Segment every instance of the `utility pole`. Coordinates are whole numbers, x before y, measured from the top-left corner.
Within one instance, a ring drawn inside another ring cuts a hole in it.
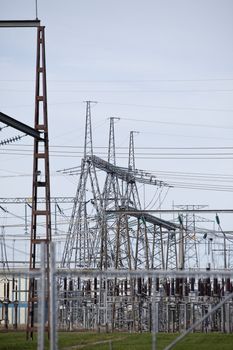
[[[223,235],[223,245],[224,261],[224,269],[228,268],[227,267],[227,256],[226,241],[226,235],[224,231],[222,229],[220,222],[219,216],[216,213],[216,221]]]
[[[45,282],[44,280],[46,293],[45,298],[49,311],[49,287],[48,282],[49,276],[51,229],[50,187],[49,160],[48,129],[47,102],[46,68],[45,57],[45,27],[40,25],[40,21],[37,19],[35,20],[22,20],[0,21],[0,27],[9,28],[24,28],[37,27],[37,33],[36,79],[35,96],[35,108],[34,129],[24,124],[1,112],[0,115],[0,121],[33,137],[34,141],[33,166],[32,201],[31,234],[30,247],[30,260],[29,267],[32,272],[41,267],[41,262],[39,258],[39,253],[41,249],[42,243],[45,247]],[[29,280],[28,305],[27,334],[27,339],[32,338],[35,330],[35,306],[38,305],[37,290],[38,279],[31,277]],[[45,229],[39,232],[40,227],[40,221],[46,222]],[[47,313],[47,330],[49,333],[49,313]],[[44,202],[39,204],[38,199],[39,196],[44,198]],[[41,326],[45,329],[45,325]]]
[[[39,260],[39,254],[43,242],[45,249],[45,298],[48,311],[50,302],[49,283],[49,266],[50,254],[51,232],[51,215],[50,192],[49,154],[48,126],[47,103],[46,67],[45,54],[45,26],[40,26],[37,30],[37,49],[36,72],[35,110],[34,128],[43,135],[43,139],[34,139],[33,168],[32,199],[31,235],[30,246],[30,270],[33,271],[39,268],[41,263]],[[38,303],[37,294],[37,288],[38,280],[33,277],[29,279],[28,310],[27,333],[27,338],[33,338],[33,333],[35,329],[35,307]],[[50,318],[49,313],[47,310],[47,330],[49,333]],[[41,221],[46,223],[45,230],[39,231]],[[39,196],[44,198],[44,203],[38,203]]]
[[[184,268],[184,231],[183,220],[183,216],[179,215],[180,226],[179,241],[179,269],[183,270]]]

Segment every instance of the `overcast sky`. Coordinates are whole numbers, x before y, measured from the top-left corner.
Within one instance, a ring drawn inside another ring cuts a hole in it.
[[[135,147],[146,147],[136,161],[136,167],[157,172],[159,179],[164,179],[161,171],[209,174],[221,174],[213,185],[222,185],[223,175],[230,175],[224,185],[233,186],[230,178],[233,174],[232,149],[207,149],[193,150],[194,153],[222,153],[215,159],[174,159],[174,155],[156,155],[165,159],[156,159],[155,153],[182,153],[192,150],[151,149],[157,147],[185,148],[190,147],[233,147],[232,137],[233,121],[233,48],[232,44],[233,28],[233,2],[229,0],[135,0],[88,0],[82,1],[38,0],[39,18],[46,27],[46,51],[48,86],[49,128],[51,152],[52,195],[74,195],[77,181],[71,181],[61,177],[53,176],[56,170],[80,164],[80,156],[65,157],[61,153],[65,150],[54,146],[83,146],[85,107],[82,101],[89,100],[99,101],[92,109],[94,146],[107,146],[109,117],[115,116],[122,119],[116,124],[116,145],[127,147],[130,129],[141,132],[135,137]],[[33,126],[36,29],[0,29],[0,110]],[[2,147],[0,151],[1,156],[0,179],[2,183],[0,197],[31,196],[31,178],[26,176],[30,174],[32,167],[31,157],[23,155],[9,155],[8,149],[18,149],[22,154],[33,141],[26,137],[16,145]],[[173,201],[177,204],[207,204],[212,208],[227,207],[232,208],[232,193],[175,188],[170,190],[164,202],[164,207],[170,207]],[[0,19],[35,19],[35,2],[31,0],[0,0]],[[123,149],[118,157],[118,165],[127,166],[127,150]],[[0,133],[1,139],[16,135],[17,131],[5,129]],[[167,178],[166,181],[193,182],[190,178]],[[20,174],[25,176],[6,178],[2,176]],[[96,153],[103,156],[98,148]],[[51,150],[58,152],[55,157]],[[231,223],[228,216],[225,221]]]

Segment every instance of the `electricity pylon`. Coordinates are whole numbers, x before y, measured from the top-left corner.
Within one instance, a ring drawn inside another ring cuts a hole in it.
[[[81,165],[81,171],[73,208],[62,258],[62,267],[87,268],[94,268],[98,267],[100,259],[101,229],[102,231],[102,198],[99,186],[95,167],[91,159],[93,155],[92,126],[91,128],[91,101],[86,101],[86,108],[85,138],[84,145],[84,156]]]

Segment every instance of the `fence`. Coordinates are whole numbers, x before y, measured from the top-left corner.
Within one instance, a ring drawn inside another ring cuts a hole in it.
[[[11,271],[12,276],[32,277],[38,280],[37,294],[38,298],[37,308],[38,312],[38,350],[44,349],[45,333],[45,326],[47,322],[46,296],[49,291],[50,298],[48,314],[49,314],[50,350],[57,350],[57,333],[59,329],[72,330],[89,329],[97,331],[126,331],[135,332],[150,331],[152,338],[152,350],[157,349],[157,332],[181,332],[180,336],[165,349],[170,349],[187,334],[195,330],[205,332],[215,330],[226,332],[232,332],[233,328],[232,275],[231,271],[222,270],[206,271],[195,270],[189,271],[179,270],[139,270],[135,271],[123,270],[100,271],[96,270],[61,269],[56,268],[55,247],[51,244],[51,252],[49,281],[46,280],[44,249],[41,249],[41,267],[39,271],[33,271],[18,269]]]

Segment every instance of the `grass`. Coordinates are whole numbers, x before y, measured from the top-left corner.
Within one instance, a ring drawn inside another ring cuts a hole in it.
[[[151,334],[147,333],[138,334],[120,333],[109,334],[104,333],[76,332],[69,333],[65,332],[60,332],[59,337],[58,346],[59,350],[76,350],[80,349],[89,350],[151,350],[151,343],[152,339]],[[233,334],[209,333],[195,333],[188,336],[174,348],[177,350],[228,350],[233,349]],[[36,336],[33,341],[26,341],[25,332],[15,332],[1,333],[0,331],[0,350],[37,350]],[[172,334],[162,334],[160,333],[157,338],[157,349],[161,350],[173,340],[178,335]],[[46,349],[48,349],[48,343],[46,339]]]

